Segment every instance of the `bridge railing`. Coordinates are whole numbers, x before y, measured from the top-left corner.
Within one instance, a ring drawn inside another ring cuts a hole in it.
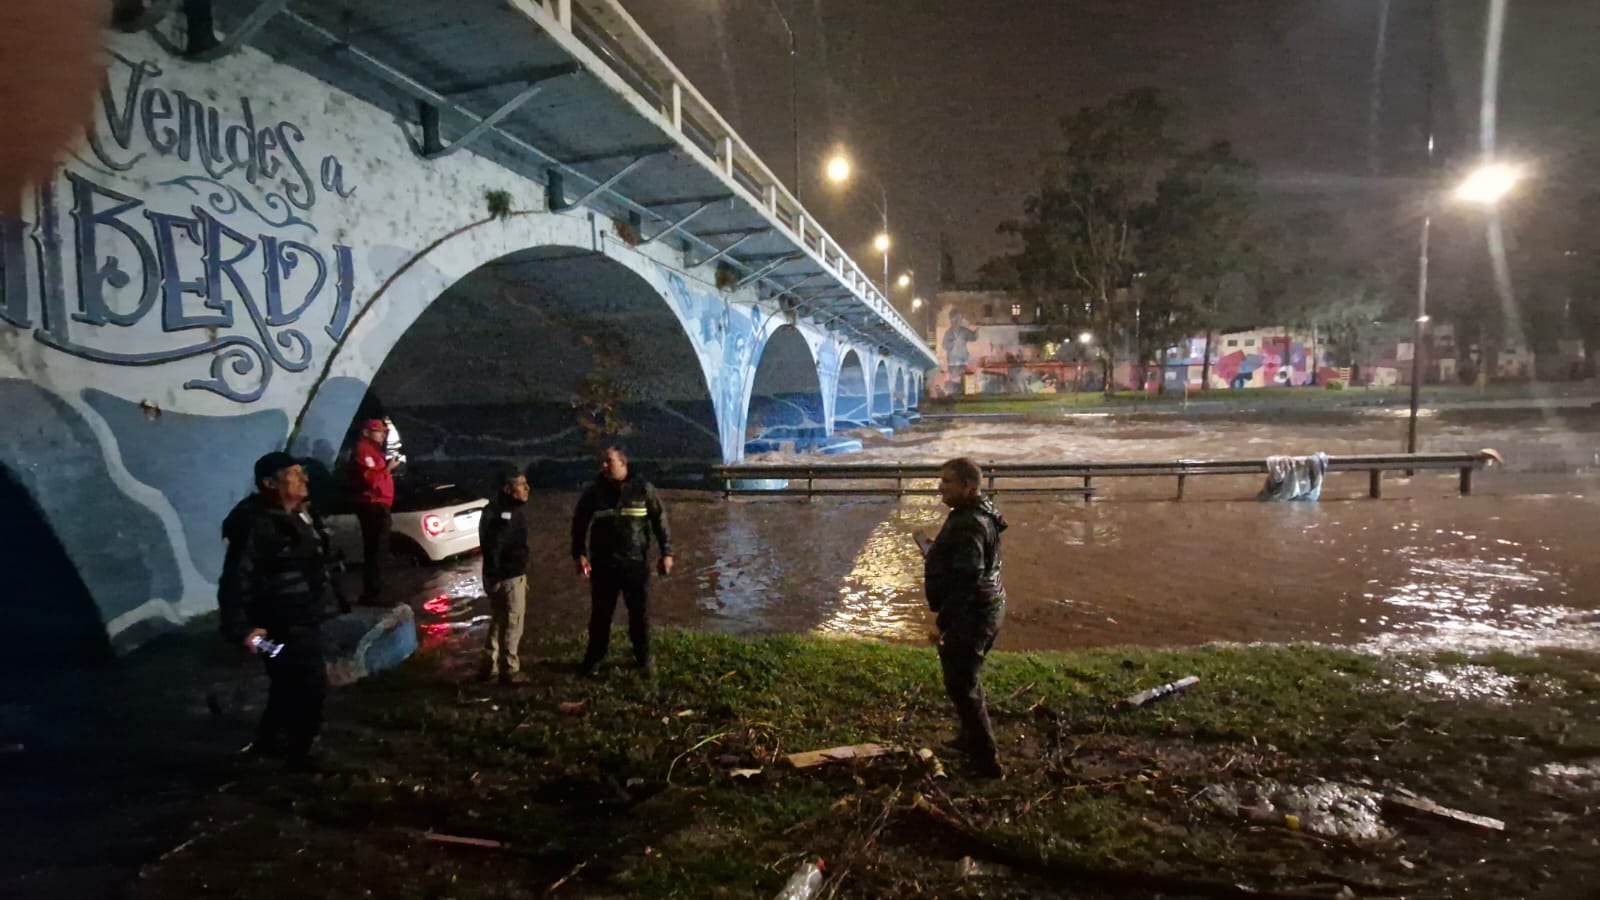
[[[713,467],[725,495],[810,496],[833,494],[890,495],[937,494],[937,489],[921,484],[939,479],[940,464],[838,464],[742,465]],[[1042,493],[1075,494],[1091,500],[1096,492],[1095,479],[1164,477],[1176,479],[1178,501],[1184,499],[1188,477],[1268,474],[1267,459],[1234,460],[1184,460],[1151,462],[993,463],[982,465],[987,490],[994,493]],[[1368,472],[1370,497],[1381,498],[1383,473],[1397,471],[1457,471],[1462,495],[1471,495],[1474,472],[1501,459],[1493,450],[1471,453],[1391,454],[1328,456],[1327,472]],[[805,481],[805,488],[772,486],[773,481]],[[1024,480],[1028,485],[1002,486]]]
[[[758,155],[674,65],[617,0],[537,0],[556,21],[610,66],[614,72],[661,113],[674,129],[721,168],[723,174],[745,191],[747,201],[766,210],[796,245],[839,278],[846,287],[913,346],[926,352],[927,342],[892,306],[883,291],[804,207]]]

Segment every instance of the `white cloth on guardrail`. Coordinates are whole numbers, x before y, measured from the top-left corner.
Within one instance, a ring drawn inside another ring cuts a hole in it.
[[[1327,453],[1319,452],[1308,456],[1272,456],[1267,459],[1268,478],[1258,498],[1264,501],[1317,501],[1328,464]]]

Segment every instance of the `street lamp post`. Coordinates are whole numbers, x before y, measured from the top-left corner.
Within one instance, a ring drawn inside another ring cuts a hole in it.
[[[887,190],[882,181],[874,175],[869,175],[874,184],[879,188],[882,200],[880,210],[882,222],[882,230],[874,240],[874,246],[883,256],[883,290],[886,298],[889,290],[889,270],[890,264],[889,253],[891,244],[889,218],[889,207]],[[853,177],[854,171],[848,159],[842,155],[836,155],[829,160],[826,168],[827,178],[836,183],[845,183]]]
[[[791,74],[791,128],[794,154],[792,187],[796,201],[801,200],[801,162],[798,109],[798,51],[796,35],[782,9],[778,0],[770,0],[771,5],[788,37]]]

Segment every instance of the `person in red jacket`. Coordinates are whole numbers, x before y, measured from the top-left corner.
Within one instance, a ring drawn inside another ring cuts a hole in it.
[[[387,424],[381,419],[372,419],[365,422],[350,461],[350,481],[363,539],[363,587],[361,603],[371,605],[381,604],[383,573],[387,566],[391,527],[391,510],[394,499],[394,481],[386,456]]]

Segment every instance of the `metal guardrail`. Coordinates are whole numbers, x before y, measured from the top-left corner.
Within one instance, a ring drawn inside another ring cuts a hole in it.
[[[896,496],[938,494],[934,488],[908,487],[908,483],[938,479],[940,464],[790,465],[714,466],[713,475],[722,482],[724,495],[813,496],[834,494]],[[1268,473],[1267,459],[1243,460],[1184,460],[1155,462],[1061,463],[993,463],[982,466],[989,493],[1034,493],[1077,494],[1091,501],[1096,491],[1095,478],[1171,477],[1177,480],[1176,500],[1184,499],[1187,481],[1190,476],[1223,475],[1264,475]],[[1458,471],[1460,494],[1471,495],[1474,472],[1501,459],[1493,450],[1470,453],[1396,454],[1328,456],[1327,472],[1369,472],[1369,497],[1382,497],[1382,474],[1394,471]],[[1047,481],[1072,478],[1082,483],[1002,488],[1000,480]],[[754,482],[805,480],[805,488],[789,487],[769,489]],[[830,486],[839,482],[857,482],[849,485]],[[829,487],[818,488],[816,482],[829,483]],[[877,483],[894,481],[893,487]]]

